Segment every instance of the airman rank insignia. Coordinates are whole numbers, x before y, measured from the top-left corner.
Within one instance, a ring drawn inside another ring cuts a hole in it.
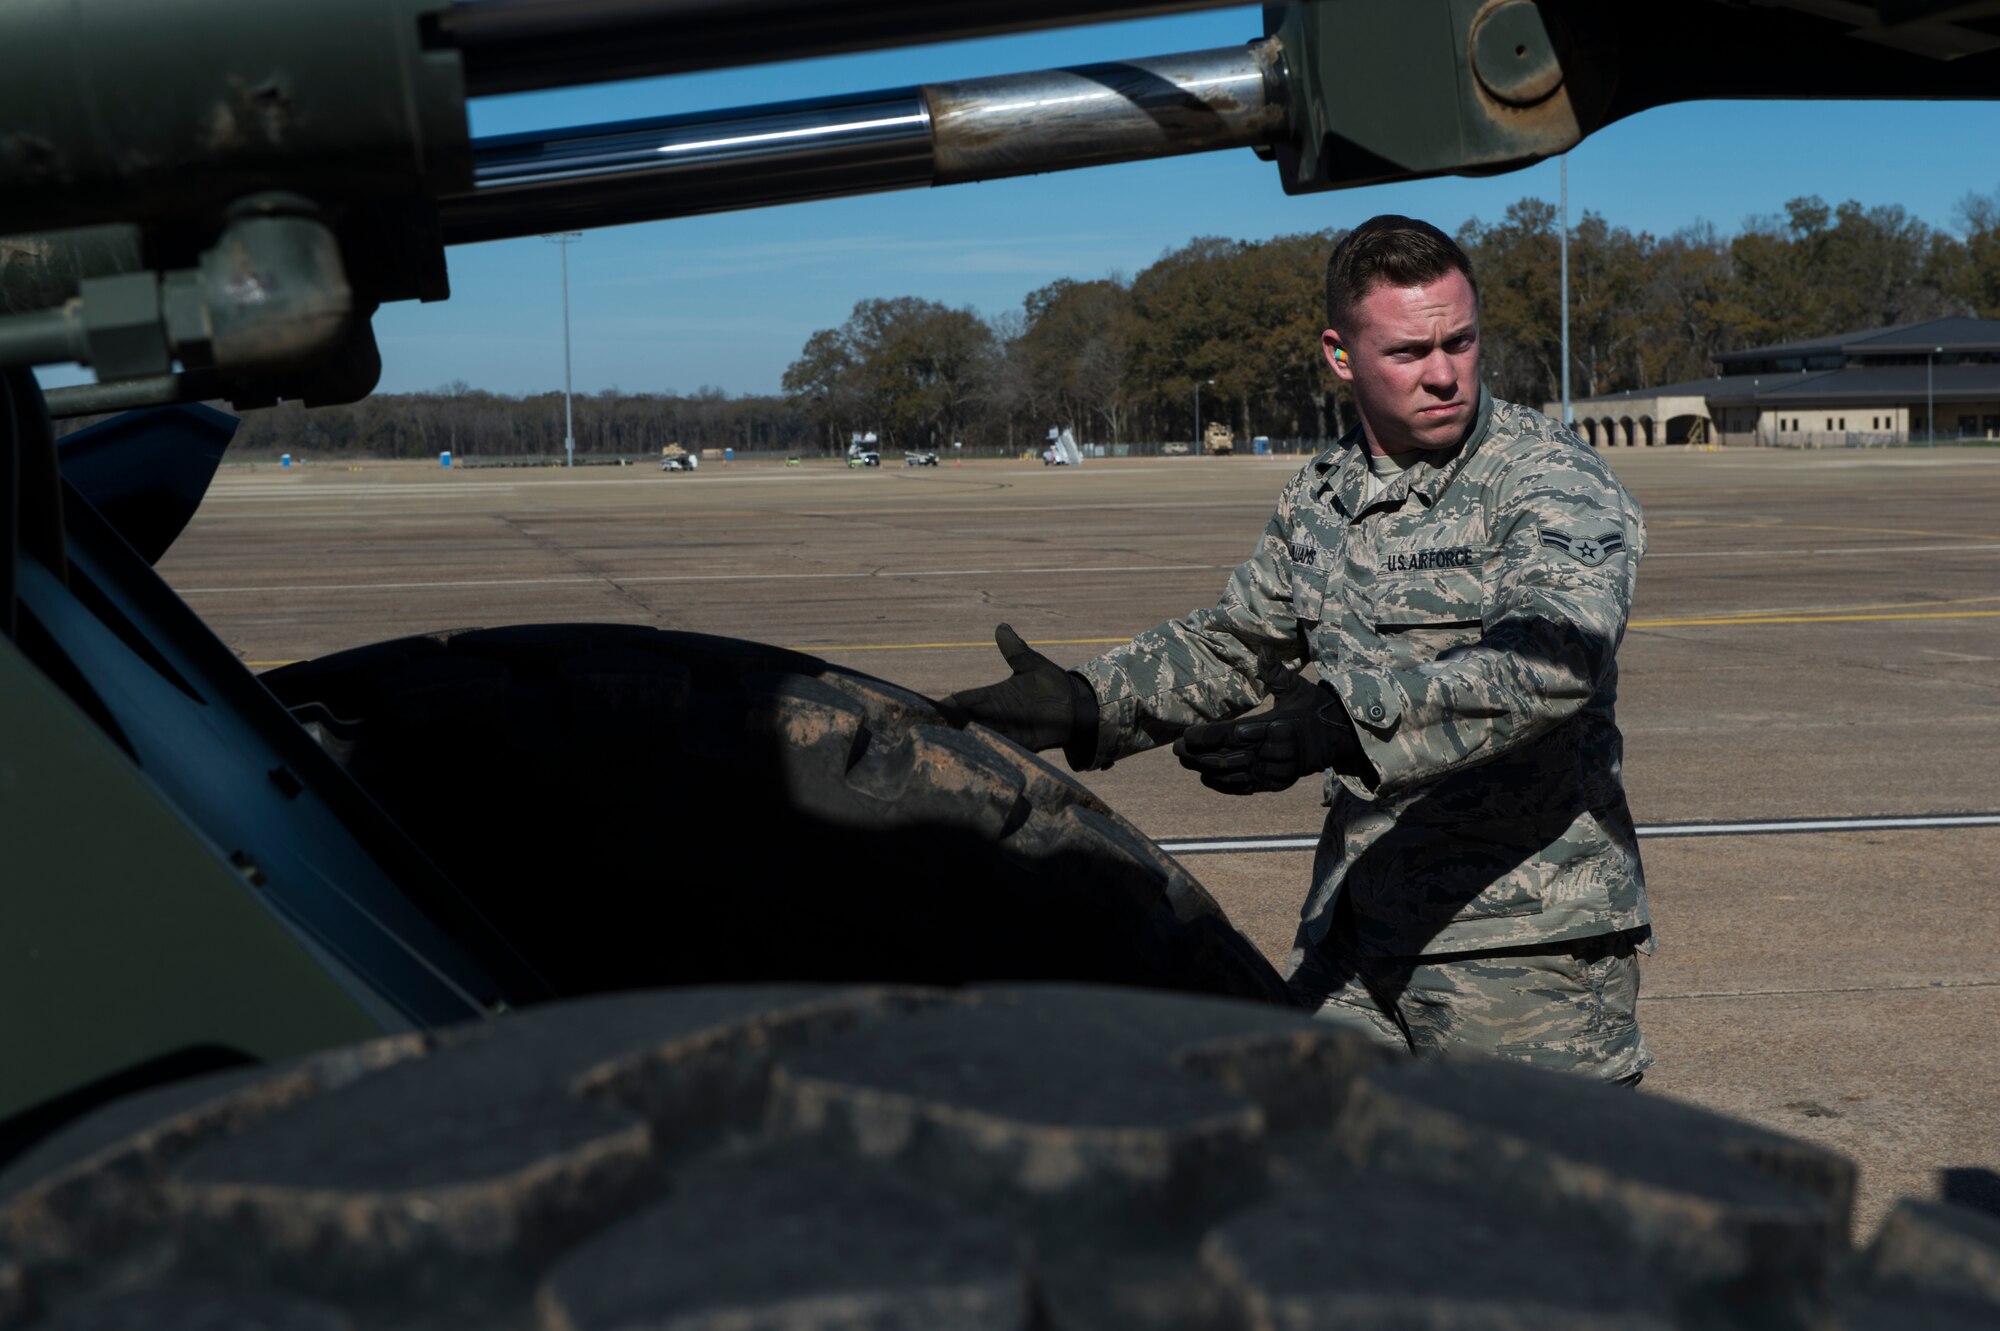
[[[1608,557],[1625,549],[1626,542],[1621,532],[1612,532],[1594,538],[1577,537],[1544,528],[1540,533],[1541,543],[1568,555],[1588,567],[1595,567],[1603,563]]]

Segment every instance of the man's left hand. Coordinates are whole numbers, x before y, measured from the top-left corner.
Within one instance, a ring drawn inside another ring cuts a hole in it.
[[[1200,774],[1203,785],[1222,793],[1246,794],[1287,789],[1300,778],[1361,761],[1360,745],[1339,697],[1326,683],[1296,683],[1280,695],[1273,710],[1238,719],[1192,726],[1176,741],[1173,751],[1183,766]]]

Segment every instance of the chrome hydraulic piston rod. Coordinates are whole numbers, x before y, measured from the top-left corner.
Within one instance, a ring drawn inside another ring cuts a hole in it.
[[[1285,131],[1287,104],[1280,46],[1270,39],[1245,46],[825,99],[475,140],[474,189],[441,201],[445,240],[462,243],[903,188],[971,182],[1107,163],[1268,144]]]

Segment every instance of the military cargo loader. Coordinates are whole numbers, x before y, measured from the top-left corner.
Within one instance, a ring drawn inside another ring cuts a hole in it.
[[[1852,1164],[1818,1148],[1685,1107],[1495,1065],[1409,1065],[1314,1025],[1190,873],[1073,778],[921,695],[793,651],[695,634],[596,624],[436,631],[252,676],[151,569],[194,513],[243,409],[365,397],[381,367],[369,320],[384,301],[446,299],[449,247],[481,240],[1214,150],[1257,151],[1293,192],[1529,164],[1649,105],[1709,96],[1993,96],[1991,5],[1688,2],[1672,9],[1563,0],[1334,0],[1266,6],[1264,32],[1219,50],[474,140],[468,97],[1201,8],[1201,0],[605,0],[177,0],[19,0],[0,21],[0,898],[7,1075],[0,1079],[0,1324],[27,1326],[1654,1326],[1975,1325],[2000,1306],[1996,1225],[1957,1208],[1907,1202],[1864,1252],[1851,1247]],[[694,799],[664,845],[641,818],[582,817],[579,772],[612,773],[634,810]],[[98,382],[43,392],[32,366],[84,362]],[[56,443],[51,418],[122,413]]]

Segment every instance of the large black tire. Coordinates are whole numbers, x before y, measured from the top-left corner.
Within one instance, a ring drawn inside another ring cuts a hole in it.
[[[1818,1148],[1665,1100],[1495,1062],[1417,1063],[1270,1005],[1110,988],[791,988],[681,989],[571,1001],[435,1035],[397,1037],[278,1068],[222,1074],[111,1105],[39,1146],[0,1178],[0,1325],[162,1331],[232,1328],[958,1328],[1238,1331],[1317,1328],[1974,1327],[2000,1320],[2000,1222],[1945,1206],[1907,1205],[1860,1256],[1846,1241],[1854,1168]]]
[[[630,626],[545,625],[431,635],[382,643],[275,670],[262,677],[277,696],[324,735],[330,750],[565,995],[681,983],[798,980],[956,984],[1004,979],[1108,982],[1286,1001],[1282,980],[1188,872],[1074,779],[989,731],[949,718],[923,696],[802,654],[736,640]]]

